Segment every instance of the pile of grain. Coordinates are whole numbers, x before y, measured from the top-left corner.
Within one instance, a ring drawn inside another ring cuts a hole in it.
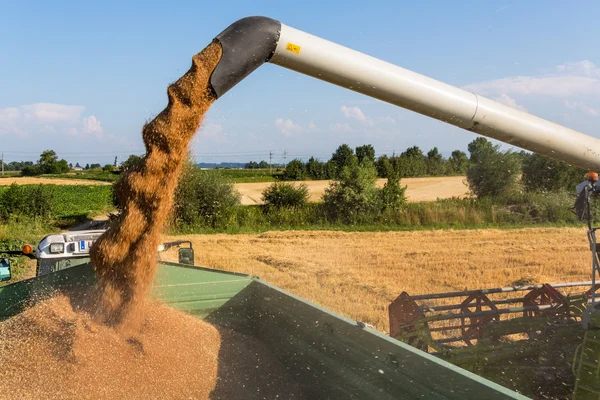
[[[215,327],[194,317],[159,304],[147,303],[141,310],[144,315],[139,333],[131,337],[124,337],[118,330],[96,322],[91,314],[73,305],[74,300],[64,295],[59,295],[0,323],[0,399],[212,399],[254,399],[301,398],[300,391],[292,380],[285,376],[285,370],[261,343],[254,339],[226,329]]]

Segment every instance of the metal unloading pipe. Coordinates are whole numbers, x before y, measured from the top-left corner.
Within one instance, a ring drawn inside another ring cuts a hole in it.
[[[600,140],[590,136],[504,105],[462,89],[438,81],[298,30],[266,17],[248,17],[235,22],[213,39],[221,44],[224,54],[211,76],[210,83],[217,97],[221,96],[265,62],[270,62],[287,68],[425,115],[476,133],[589,170],[600,170]]]

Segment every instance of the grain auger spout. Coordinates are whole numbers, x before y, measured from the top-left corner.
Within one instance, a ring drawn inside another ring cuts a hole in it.
[[[214,39],[222,46],[223,56],[209,79],[216,96],[220,97],[261,65],[268,62],[293,70],[419,113],[485,136],[589,170],[600,170],[600,140],[576,131],[504,105],[462,89],[438,81],[342,46],[293,28],[267,17],[247,17],[232,24]]]

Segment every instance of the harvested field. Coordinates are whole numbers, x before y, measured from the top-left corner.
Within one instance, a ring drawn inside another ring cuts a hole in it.
[[[402,185],[407,187],[406,193],[408,200],[412,202],[425,201],[432,201],[440,198],[463,197],[468,196],[468,190],[465,182],[467,178],[460,176],[452,176],[450,177],[405,178],[400,181]],[[247,205],[262,204],[262,191],[269,186],[273,182],[263,182],[261,183],[241,183],[235,184],[236,189],[241,193],[242,197],[241,199],[242,205]],[[292,182],[296,184],[305,183],[308,187],[310,197],[308,201],[318,202],[331,181],[325,180],[320,181],[314,181]],[[387,179],[378,179],[377,186],[382,187],[386,183]]]
[[[384,232],[375,233],[306,231],[270,232],[252,235],[189,235],[184,238],[192,240],[196,253],[195,264],[220,269],[254,274],[273,284],[348,317],[372,324],[381,331],[388,332],[387,305],[403,291],[418,294],[507,286],[522,279],[527,279],[536,283],[551,283],[565,281],[581,281],[590,279],[590,257],[585,230],[577,228],[516,229],[514,230],[491,230]],[[173,261],[177,260],[176,251],[172,250],[160,257]]]
[[[148,304],[141,331],[132,336],[126,336],[114,329],[98,323],[85,311],[73,306],[74,299],[61,294],[0,323],[0,365],[7,367],[0,369],[0,399],[177,399],[302,398],[300,390],[295,382],[285,374],[283,367],[263,344],[252,338],[230,330],[213,326],[196,318],[159,304]]]
[[[76,179],[45,178],[35,177],[9,177],[7,178],[0,179],[0,186],[8,186],[14,183],[21,185],[53,184],[58,185],[110,185],[110,182],[96,181],[92,180]]]

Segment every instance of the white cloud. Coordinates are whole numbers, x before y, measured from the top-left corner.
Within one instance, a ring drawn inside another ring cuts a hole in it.
[[[316,130],[318,129],[316,125],[312,122],[310,122],[307,127],[307,129],[312,130]]]
[[[586,114],[594,117],[598,116],[599,112],[595,109],[589,106],[582,102],[573,101],[565,100],[564,103],[565,107],[572,110],[577,110],[581,111]]]
[[[279,118],[274,121],[276,126],[285,136],[291,136],[296,133],[302,133],[304,130],[300,125],[296,124],[290,119],[285,119]]]
[[[372,125],[373,121],[364,114],[360,108],[356,106],[350,107],[343,105],[340,109],[344,115],[348,118],[354,119],[363,123],[367,125]]]
[[[500,96],[493,99],[494,100],[500,103],[519,110],[527,112],[527,110],[524,106],[517,104],[516,100],[505,93],[502,93]]]
[[[352,130],[348,123],[339,123],[340,122],[330,125],[331,130],[335,132],[351,132]]]
[[[103,137],[103,131],[101,122],[93,115],[83,117],[85,107],[80,105],[67,105],[51,103],[37,103],[35,104],[23,105],[16,107],[0,108],[0,134],[14,134],[26,137],[34,137],[40,134],[64,134],[76,136],[90,136]]]
[[[83,127],[84,132],[87,133],[91,134],[102,135],[103,131],[101,123],[94,115],[92,115],[88,117],[84,117],[82,121]]]
[[[567,62],[560,65],[554,69],[559,73],[568,73],[574,75],[580,75],[594,77],[600,77],[600,67],[596,66],[592,61],[587,60],[576,62]]]
[[[380,118],[381,121],[387,124],[396,124],[396,119],[390,116],[385,116]]]
[[[562,98],[572,96],[590,95],[596,97],[600,97],[600,68],[590,61],[586,60],[577,62],[569,62],[556,66],[552,72],[536,76],[524,76],[510,77],[471,84],[463,88],[485,96],[498,96],[502,94],[513,95],[538,95]]]

